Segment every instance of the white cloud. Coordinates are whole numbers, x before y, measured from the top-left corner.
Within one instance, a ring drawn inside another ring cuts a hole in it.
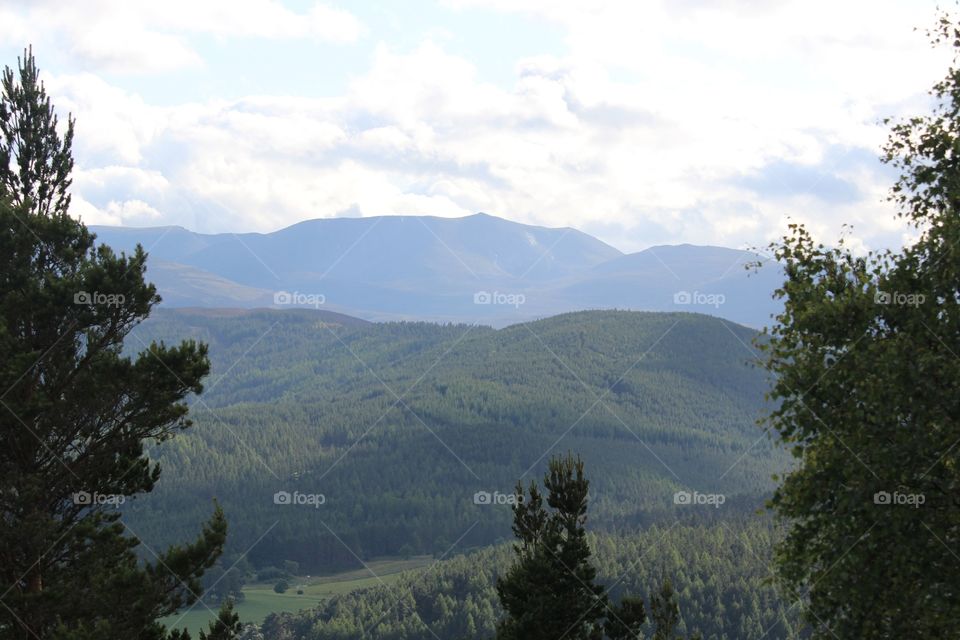
[[[189,35],[207,35],[223,38],[313,39],[337,43],[354,42],[364,33],[364,25],[349,12],[316,2],[303,12],[294,12],[275,0],[165,0],[161,2],[142,0],[94,0],[86,2],[72,2],[60,0],[35,0],[23,5],[19,11],[8,7],[0,10],[0,41],[21,44],[25,41],[41,46],[64,46],[74,58],[92,70],[128,73],[146,73],[166,71],[204,64],[202,59],[190,42]]]
[[[342,94],[324,99],[268,96],[156,106],[91,74],[49,76],[57,105],[78,115],[76,213],[118,223],[174,223],[205,231],[268,231],[314,216],[393,214],[465,215],[479,210],[530,223],[600,230],[606,240],[627,251],[665,242],[759,245],[783,232],[787,217],[805,222],[826,241],[837,238],[841,221],[855,224],[854,245],[874,247],[899,241],[906,233],[882,198],[890,180],[870,159],[886,135],[880,117],[923,109],[922,92],[947,69],[947,61],[910,28],[932,20],[933,11],[901,4],[835,6],[783,1],[758,11],[751,3],[668,3],[460,0],[456,3],[524,11],[564,29],[568,52],[518,60],[512,87],[485,82],[473,62],[429,40],[411,49],[378,43],[365,73],[356,75]],[[126,18],[161,34],[202,31],[216,35],[337,38],[316,25],[323,22],[338,33],[357,38],[361,28],[345,14],[290,22],[287,9],[268,2],[253,2],[228,17],[227,5],[216,2],[197,9],[196,23],[139,6]]]
[[[116,189],[120,184],[132,192],[141,194],[145,197],[161,195],[169,189],[170,185],[168,180],[159,171],[142,169],[135,167],[113,165],[91,169],[75,168],[73,175],[73,185],[75,189],[88,194],[108,189]]]
[[[147,226],[158,223],[163,217],[160,212],[142,200],[108,201],[104,207],[97,207],[81,197],[74,196],[71,207],[72,213],[89,225],[116,225]]]
[[[152,32],[133,25],[105,21],[80,32],[66,35],[71,41],[71,53],[94,68],[124,73],[134,73],[142,71],[155,72],[168,71],[185,67],[198,66],[202,63],[200,56],[189,47],[183,38],[175,35]]]
[[[144,149],[163,130],[164,110],[148,105],[138,96],[111,85],[96,75],[86,73],[72,76],[55,76],[44,74],[43,79],[49,93],[55,97],[55,103],[60,112],[69,112],[76,118],[75,147],[77,154],[83,161],[106,165],[135,164],[141,162]]]

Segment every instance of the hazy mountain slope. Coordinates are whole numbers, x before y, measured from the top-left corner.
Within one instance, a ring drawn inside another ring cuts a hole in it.
[[[204,270],[179,263],[150,259],[147,277],[157,288],[165,305],[176,307],[187,307],[200,304],[211,307],[236,307],[267,306],[273,302],[273,292],[240,284]]]
[[[117,249],[131,250],[139,240],[152,256],[148,277],[156,282],[167,306],[272,306],[275,292],[299,292],[301,306],[313,305],[369,319],[420,319],[484,323],[499,326],[584,309],[686,310],[712,314],[758,328],[779,308],[770,295],[780,282],[779,270],[767,266],[758,275],[748,279],[742,265],[758,258],[752,253],[716,247],[677,246],[658,247],[627,255],[586,234],[570,229],[551,229],[520,224],[483,214],[456,219],[410,216],[309,220],[269,234],[199,234],[175,227],[144,229],[93,227],[101,240]],[[689,292],[692,304],[674,304],[674,295]],[[699,294],[723,295],[721,303]]]
[[[777,266],[756,253],[711,246],[677,245],[655,247],[604,262],[550,293],[554,298],[575,302],[579,308],[625,308],[658,311],[693,311],[723,317],[748,326],[759,327],[767,323],[771,316],[779,312],[781,304],[772,297],[773,291],[783,284],[783,273]],[[747,268],[759,262],[759,267]]]
[[[129,229],[109,227],[93,227],[100,240],[113,246],[130,249],[138,239],[155,258],[187,264],[248,285],[276,289],[279,285],[301,287],[315,285],[326,277],[409,288],[443,285],[459,288],[462,281],[526,279],[532,282],[559,278],[622,254],[617,250],[588,235],[571,229],[552,229],[519,224],[483,214],[456,219],[394,216],[308,220],[269,234],[197,234],[181,229]]]

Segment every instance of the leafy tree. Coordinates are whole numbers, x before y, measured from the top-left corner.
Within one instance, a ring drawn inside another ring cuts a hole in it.
[[[219,556],[226,537],[226,521],[218,506],[195,542],[156,554],[156,563],[142,563],[135,553],[140,541],[122,524],[117,506],[129,496],[151,491],[161,471],[144,453],[144,441],[163,441],[189,425],[184,397],[202,390],[201,380],[209,369],[206,346],[188,341],[174,347],[152,342],[133,359],[120,353],[126,336],[159,300],[154,287],[144,281],[146,255],[140,247],[131,255],[115,255],[107,246],[98,246],[84,225],[68,216],[73,120],[62,137],[30,51],[19,66],[19,84],[9,68],[4,72],[0,116],[0,403],[0,578],[6,589],[0,609],[0,636],[42,639],[128,638],[155,639],[168,637],[157,619],[197,600],[200,578]]]
[[[289,588],[289,582],[284,579],[280,579],[275,585],[273,589],[275,593],[281,594],[286,592]]]
[[[857,257],[843,245],[825,249],[800,225],[791,225],[789,234],[773,247],[788,276],[779,292],[786,308],[764,344],[766,367],[776,375],[772,395],[780,404],[768,420],[797,459],[797,466],[783,478],[770,506],[789,523],[789,530],[777,553],[778,574],[791,599],[804,595],[806,616],[816,638],[852,639],[953,637],[960,623],[960,563],[956,551],[960,546],[960,399],[956,385],[960,372],[960,150],[960,75],[956,55],[947,76],[931,90],[935,103],[932,114],[894,122],[883,160],[902,171],[889,197],[899,207],[899,215],[917,228],[919,240],[895,253],[889,251]],[[934,44],[947,43],[960,53],[960,29],[944,14],[931,34]]]
[[[245,594],[242,590],[245,582],[245,575],[239,566],[224,567],[222,555],[213,566],[205,572],[202,583],[203,587],[203,601],[208,602],[221,602],[229,600],[235,603],[245,601]]]
[[[582,460],[569,454],[565,458],[552,457],[544,480],[550,512],[543,507],[543,498],[533,481],[525,494],[522,485],[517,484],[516,496],[524,498],[515,504],[513,531],[519,541],[514,546],[517,561],[496,584],[497,593],[506,615],[497,627],[497,639],[504,640],[516,638],[552,640],[557,638],[586,639],[603,637],[605,628],[615,638],[636,637],[645,618],[642,600],[629,599],[617,611],[612,609],[602,587],[594,582],[596,571],[590,561],[591,551],[587,541],[585,527],[589,481],[584,477]]]
[[[259,570],[256,575],[257,580],[265,582],[288,575],[283,570],[273,566],[268,566]]]

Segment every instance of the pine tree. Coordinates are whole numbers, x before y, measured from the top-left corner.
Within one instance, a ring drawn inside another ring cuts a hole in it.
[[[3,76],[0,104],[0,515],[0,580],[6,590],[0,597],[0,636],[5,638],[62,639],[188,638],[185,634],[168,635],[157,619],[195,601],[201,590],[199,579],[220,555],[226,536],[226,521],[218,506],[194,543],[165,550],[151,563],[142,563],[135,552],[140,543],[122,522],[117,506],[131,496],[152,490],[161,470],[144,455],[145,442],[160,442],[189,426],[185,396],[202,391],[201,379],[210,371],[206,345],[188,342],[173,346],[146,344],[134,358],[123,355],[124,339],[160,300],[153,286],[145,282],[146,255],[140,246],[130,257],[96,245],[86,226],[68,216],[73,120],[69,119],[63,138],[57,133],[57,119],[39,77],[31,50],[19,64],[18,79],[8,67]]]
[[[590,561],[591,554],[585,530],[589,481],[584,477],[582,460],[569,454],[563,458],[552,458],[543,483],[548,492],[547,503],[551,510],[544,509],[543,499],[535,483],[531,483],[527,492],[518,483],[516,495],[523,498],[514,507],[513,531],[519,541],[513,546],[518,561],[496,583],[497,594],[506,614],[497,627],[497,640],[554,640],[559,637],[574,640],[601,639],[608,630],[611,638],[636,637],[645,618],[642,600],[630,599],[616,609],[611,606],[602,587],[594,583],[596,572]]]
[[[660,591],[651,601],[651,617],[655,626],[655,632],[652,640],[676,640],[675,632],[680,620],[679,607],[671,582],[668,578],[662,584]]]
[[[199,636],[199,640],[232,640],[240,635],[243,630],[243,626],[239,619],[239,616],[234,612],[232,603],[228,600],[221,609],[217,618],[209,623],[209,633],[201,630]]]
[[[66,130],[62,140],[57,131],[58,119],[41,83],[31,48],[25,52],[18,76],[7,66],[2,77],[3,99],[0,103],[0,192],[5,193],[13,205],[18,207],[27,206],[37,215],[47,216],[59,212],[66,212],[70,203],[69,187],[71,183],[70,175],[73,165],[71,150],[74,131],[74,119],[68,118]]]

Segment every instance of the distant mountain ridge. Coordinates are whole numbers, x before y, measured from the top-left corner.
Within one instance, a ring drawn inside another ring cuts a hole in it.
[[[466,217],[392,216],[308,220],[271,233],[201,234],[178,227],[142,228],[91,226],[99,241],[128,252],[139,243],[151,254],[147,277],[157,285],[167,307],[215,307],[314,306],[371,320],[412,319],[482,323],[500,326],[571,311],[613,308],[656,311],[688,310],[719,316],[753,327],[763,326],[780,307],[770,296],[782,280],[779,269],[767,266],[749,279],[743,265],[760,259],[755,253],[719,247],[684,245],[655,247],[628,255],[588,234],[572,229],[526,225],[481,213]]]

